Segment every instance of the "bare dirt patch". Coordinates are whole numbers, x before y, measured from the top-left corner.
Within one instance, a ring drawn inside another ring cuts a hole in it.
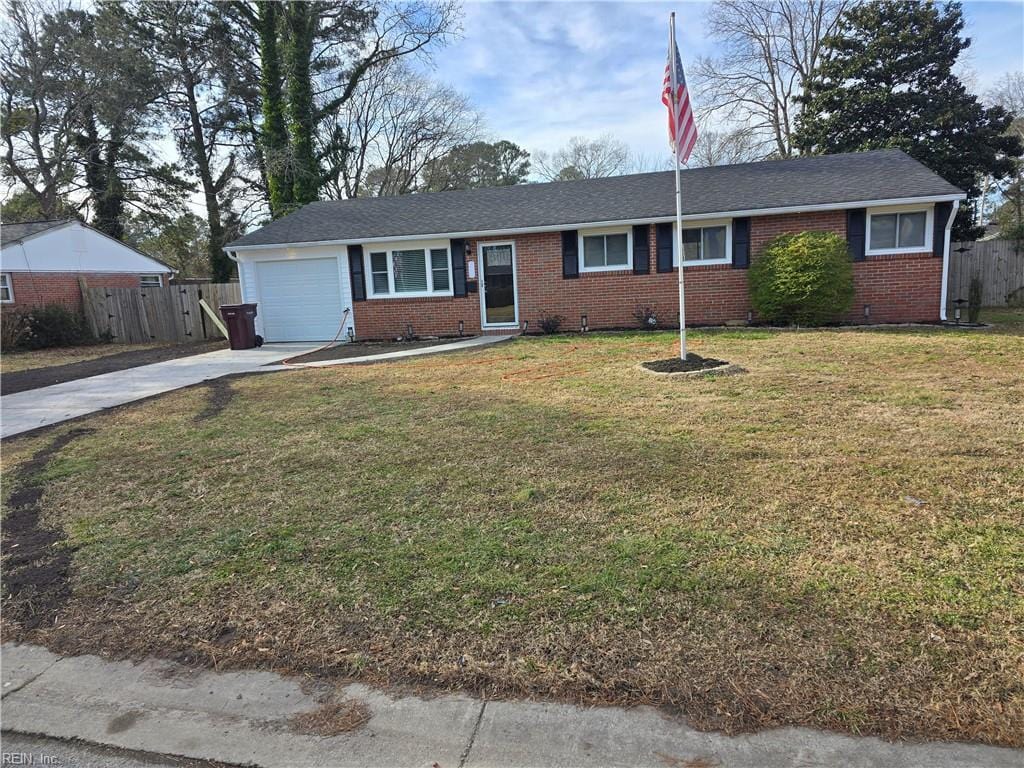
[[[449,338],[424,339],[409,341],[373,341],[345,343],[289,359],[291,363],[303,363],[343,359],[425,348],[452,343],[469,337],[455,337]]]
[[[229,377],[222,377],[208,381],[204,384],[207,394],[207,399],[204,408],[194,417],[194,421],[198,423],[219,416],[235,397],[236,392]]]
[[[112,372],[204,353],[226,348],[226,341],[215,341],[189,344],[163,346],[138,350],[128,349],[118,353],[114,347],[109,355],[67,364],[4,373],[0,381],[0,394],[7,395]]]
[[[89,429],[73,429],[58,436],[21,466],[12,481],[18,486],[8,499],[9,512],[3,520],[2,555],[4,569],[3,592],[5,613],[28,631],[50,623],[70,594],[68,579],[71,562],[70,552],[57,544],[65,537],[63,532],[45,528],[40,525],[40,502],[44,488],[39,477],[53,457],[72,440],[94,431]]]
[[[353,731],[365,725],[373,717],[369,706],[363,702],[354,700],[343,700],[338,702],[328,702],[314,710],[293,716],[289,721],[289,726],[294,732],[306,735],[334,736]]]

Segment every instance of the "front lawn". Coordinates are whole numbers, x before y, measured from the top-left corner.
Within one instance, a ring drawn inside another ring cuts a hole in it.
[[[1024,318],[1019,312],[991,331],[918,330],[787,332],[743,330],[692,333],[692,351],[743,365],[748,375],[670,381],[639,371],[635,363],[671,355],[673,332],[530,338],[458,355],[255,376],[180,392],[75,424],[93,430],[26,468],[26,461],[72,427],[4,445],[5,479],[43,488],[38,527],[66,533],[72,591],[32,605],[30,589],[5,604],[5,638],[31,638],[65,650],[182,655],[220,665],[308,669],[364,679],[468,688],[490,696],[531,694],[591,702],[650,702],[686,716],[699,726],[738,729],[797,723],[894,736],[939,737],[1024,746]],[[18,624],[42,605],[52,612],[31,631]]]

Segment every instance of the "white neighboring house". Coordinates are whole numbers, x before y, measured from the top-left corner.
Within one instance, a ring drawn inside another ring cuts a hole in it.
[[[90,287],[153,287],[166,286],[174,271],[170,266],[77,220],[48,220],[0,225],[0,304],[5,309],[23,309],[57,303],[77,311],[82,309],[81,278]]]

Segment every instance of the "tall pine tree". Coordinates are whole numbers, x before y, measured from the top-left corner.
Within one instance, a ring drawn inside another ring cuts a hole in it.
[[[968,239],[976,234],[972,210],[984,173],[1001,179],[1013,171],[1013,159],[1023,153],[1020,141],[1004,133],[1012,118],[1000,107],[985,108],[952,71],[960,53],[970,45],[970,39],[960,36],[964,25],[961,4],[920,3],[915,0],[888,0],[857,5],[846,11],[837,32],[825,40],[826,57],[811,80],[795,138],[796,145],[805,153],[835,153],[891,147],[900,148],[969,194],[968,205],[962,206],[954,227],[954,238]]]

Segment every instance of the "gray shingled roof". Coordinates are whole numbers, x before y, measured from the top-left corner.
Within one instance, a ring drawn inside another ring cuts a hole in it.
[[[19,223],[4,224],[0,225],[0,246],[19,241],[31,236],[66,223],[66,219],[52,220],[34,221]]]
[[[408,195],[404,196],[315,202],[240,238],[227,247],[392,237],[430,234],[482,232],[529,227],[552,227],[620,220],[639,220],[675,216],[674,174],[670,171],[585,180]],[[849,154],[813,157],[684,170],[682,176],[684,215],[958,194],[962,191],[901,151],[892,149]]]

